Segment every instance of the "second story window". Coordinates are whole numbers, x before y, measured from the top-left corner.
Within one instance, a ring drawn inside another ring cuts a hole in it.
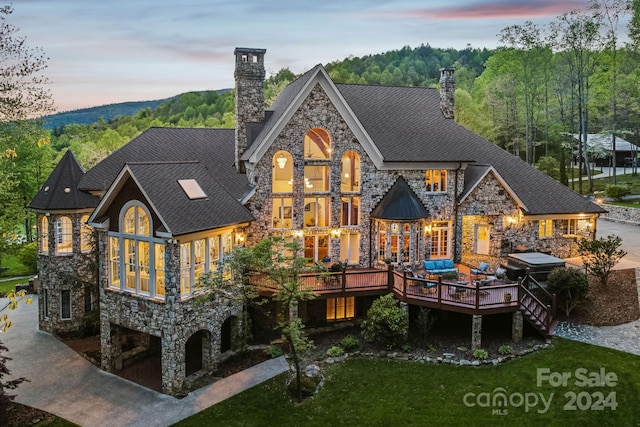
[[[447,192],[447,170],[427,170],[425,176],[425,180],[426,190],[429,192]]]
[[[49,240],[48,219],[46,216],[42,216],[39,225],[39,232],[40,236],[39,245],[39,252],[44,254],[48,253],[49,249],[48,250]]]
[[[60,217],[56,222],[56,255],[64,255],[73,253],[72,242],[72,223],[70,218],[66,217]]]
[[[306,133],[304,140],[304,156],[305,160],[329,160],[331,157],[331,142],[328,132],[320,128],[315,128]]]
[[[274,155],[272,163],[272,193],[291,193],[293,190],[293,158],[289,152],[281,150]]]

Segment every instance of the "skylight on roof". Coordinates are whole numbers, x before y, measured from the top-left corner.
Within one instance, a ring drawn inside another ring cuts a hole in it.
[[[194,200],[207,198],[206,194],[195,179],[186,179],[177,181],[190,200]]]

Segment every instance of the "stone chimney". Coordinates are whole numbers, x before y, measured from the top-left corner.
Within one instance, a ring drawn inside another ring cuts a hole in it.
[[[264,80],[265,76],[264,57],[266,49],[244,48],[235,48],[234,53],[236,59],[234,76],[235,80],[235,113],[236,119],[235,142],[235,165],[239,172],[244,172],[244,166],[240,160],[247,147],[247,123],[264,121],[265,115],[264,92]]]
[[[455,89],[456,85],[454,76],[455,68],[451,67],[440,68],[441,75],[439,83],[440,83],[440,104],[441,110],[445,118],[450,119],[454,119],[454,111]]]

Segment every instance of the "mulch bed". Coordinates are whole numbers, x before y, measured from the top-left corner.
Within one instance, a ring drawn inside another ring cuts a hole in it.
[[[635,275],[635,269],[613,270],[606,286],[602,286],[594,277],[589,277],[590,288],[587,300],[576,308],[568,320],[599,326],[617,325],[630,322],[640,318],[640,305],[638,299],[638,292]]]
[[[7,427],[17,427],[32,426],[41,423],[46,423],[50,422],[56,418],[55,416],[47,412],[40,410],[14,402],[10,402],[4,415],[0,414],[0,425]]]

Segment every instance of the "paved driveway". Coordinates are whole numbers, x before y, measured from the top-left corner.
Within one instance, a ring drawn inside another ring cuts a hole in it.
[[[628,253],[615,268],[618,269],[640,267],[640,226],[627,224],[601,219],[597,220],[596,238],[603,238],[609,235],[616,235],[623,238],[622,249]]]
[[[198,412],[233,395],[286,371],[289,367],[284,358],[273,359],[250,369],[226,378],[190,394],[183,399],[178,399],[150,390],[111,374],[101,371],[51,335],[37,330],[37,298],[32,305],[21,304],[17,310],[8,312],[13,325],[0,339],[9,349],[7,355],[13,359],[7,363],[13,377],[26,377],[30,381],[21,384],[15,392],[17,402],[44,410],[83,426],[167,426]],[[7,299],[0,299],[1,308],[6,304]]]

